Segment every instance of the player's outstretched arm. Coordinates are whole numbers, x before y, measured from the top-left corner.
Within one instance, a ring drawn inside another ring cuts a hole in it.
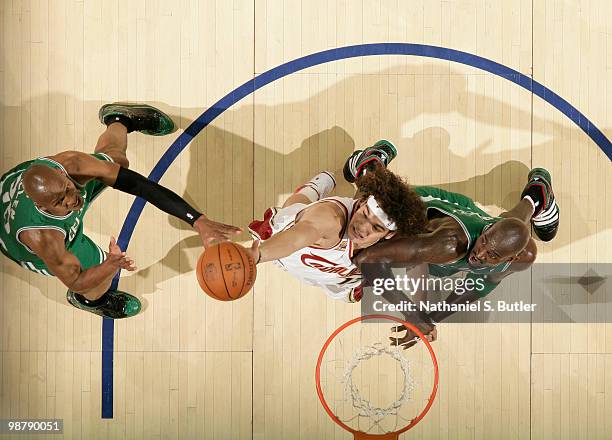
[[[43,260],[51,272],[61,280],[70,290],[83,295],[88,299],[95,300],[105,292],[97,289],[95,297],[89,297],[90,291],[99,287],[102,283],[109,282],[119,269],[125,269],[131,271],[136,270],[133,260],[117,248],[113,252],[114,239],[112,239],[107,258],[104,262],[88,269],[83,270],[77,257],[65,249],[63,234],[55,230],[29,230],[21,233],[19,239],[25,244]]]
[[[303,248],[317,244],[326,239],[337,240],[343,227],[344,221],[344,214],[334,205],[330,203],[319,203],[305,210],[298,219],[295,225],[288,230],[277,233],[259,245],[255,244],[250,249],[253,258],[257,263],[271,261],[285,257]]]
[[[359,266],[363,263],[400,263],[411,266],[424,263],[441,264],[456,260],[460,255],[460,244],[457,239],[457,233],[456,228],[449,226],[442,226],[431,232],[410,237],[400,237],[390,239],[363,250],[354,259],[355,264]]]
[[[52,157],[62,164],[70,175],[82,182],[95,178],[120,191],[142,198],[168,214],[187,222],[198,232],[205,248],[210,246],[214,241],[225,241],[240,233],[241,229],[233,226],[213,221],[209,219],[190,205],[182,198],[169,189],[149,180],[140,174],[111,162],[99,160],[88,154],[77,152],[65,152]]]

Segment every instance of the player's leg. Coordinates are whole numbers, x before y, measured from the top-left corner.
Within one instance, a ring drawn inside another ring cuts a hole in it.
[[[534,213],[534,205],[527,199],[523,198],[510,210],[501,214],[500,213],[500,217],[509,218],[516,218],[529,225],[532,217]]]
[[[135,131],[139,131],[145,134],[157,136],[168,134],[174,131],[176,127],[170,117],[160,110],[149,105],[141,104],[114,103],[102,106],[99,112],[99,120],[108,127],[100,137],[95,148],[95,153],[104,153],[111,157],[115,162],[126,168],[129,164],[126,156],[127,142],[127,134]]]
[[[106,317],[117,319],[133,316],[139,313],[141,309],[141,303],[137,298],[127,293],[115,290],[109,290],[113,278],[112,276],[93,289],[84,294],[77,293],[67,290],[67,299],[70,304],[80,309]],[[105,255],[104,251],[85,235],[81,234],[74,240],[70,250],[79,260],[83,269],[101,264],[105,259]]]
[[[325,171],[313,177],[311,180],[297,188],[293,194],[285,201],[282,207],[285,208],[297,203],[308,204],[328,196],[332,192],[336,185],[335,179],[332,173],[327,171]]]
[[[126,155],[127,143],[127,128],[119,122],[115,122],[108,125],[106,129],[98,139],[98,141],[94,150],[95,153],[103,153],[111,157],[113,161],[123,167],[128,168],[129,166],[129,162]]]
[[[354,183],[357,177],[361,175],[373,167],[380,165],[387,167],[392,160],[397,156],[397,149],[390,141],[384,140],[380,140],[370,147],[360,150],[355,151],[346,161],[343,170],[344,177],[349,183]]]

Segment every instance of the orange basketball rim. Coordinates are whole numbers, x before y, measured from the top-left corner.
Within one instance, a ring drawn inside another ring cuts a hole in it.
[[[321,350],[317,360],[315,375],[316,386],[319,399],[323,407],[332,420],[341,427],[353,434],[354,438],[358,440],[397,440],[401,434],[409,430],[422,420],[430,409],[433,404],[438,388],[439,375],[437,359],[434,351],[430,343],[420,330],[412,324],[399,318],[393,316],[380,314],[372,314],[357,317],[345,323],[339,327],[328,337]],[[350,326],[367,320],[387,320],[404,326],[418,336],[420,341],[424,344],[430,356],[433,367],[433,378],[432,389],[430,393],[425,406],[416,416],[411,419],[407,425],[398,430],[381,434],[372,434],[360,431],[352,428],[346,424],[332,411],[325,398],[321,383],[321,368],[325,354],[333,340],[344,330]]]

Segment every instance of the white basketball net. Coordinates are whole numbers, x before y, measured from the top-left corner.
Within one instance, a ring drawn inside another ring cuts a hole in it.
[[[362,347],[355,353],[352,359],[346,366],[342,379],[344,386],[344,395],[345,399],[351,401],[353,406],[358,414],[345,421],[349,421],[359,417],[368,417],[374,424],[367,430],[370,431],[374,426],[378,426],[382,429],[379,424],[384,418],[391,415],[396,416],[396,426],[398,418],[406,420],[397,413],[406,402],[411,399],[414,386],[414,381],[410,369],[409,361],[404,357],[400,348],[384,345],[379,342],[374,343],[374,344]],[[358,388],[353,382],[352,377],[353,372],[358,365],[362,362],[381,355],[387,355],[396,360],[401,368],[404,376],[404,381],[402,390],[398,398],[386,408],[377,407],[367,400],[362,397]]]

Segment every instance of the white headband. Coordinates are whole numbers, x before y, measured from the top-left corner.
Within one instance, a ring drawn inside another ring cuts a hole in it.
[[[397,229],[396,225],[380,207],[373,195],[370,195],[367,200],[367,205],[372,213],[379,219],[388,230],[393,231]]]

